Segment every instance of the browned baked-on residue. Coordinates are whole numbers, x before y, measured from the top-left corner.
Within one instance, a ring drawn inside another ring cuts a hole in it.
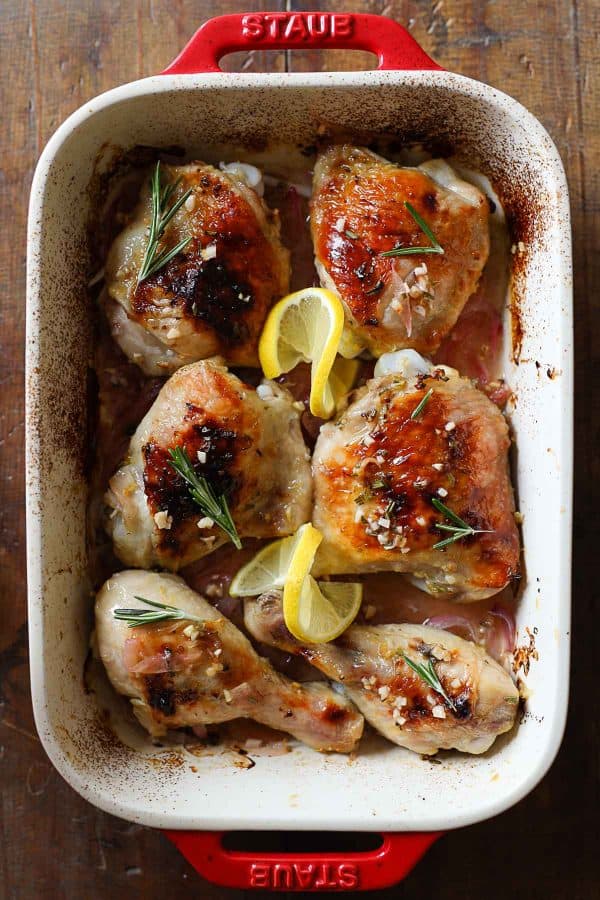
[[[538,633],[536,628],[533,633],[527,626],[525,630],[529,638],[529,642],[517,648],[514,653],[512,667],[515,674],[521,669],[526,677],[530,671],[531,660],[539,660],[539,654],[535,642],[535,633]]]

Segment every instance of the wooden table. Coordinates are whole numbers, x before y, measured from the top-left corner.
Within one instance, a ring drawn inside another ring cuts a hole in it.
[[[0,746],[1,774],[0,896],[10,898],[147,898],[199,896],[211,900],[242,895],[203,883],[162,834],[109,817],[82,801],[52,769],[37,738],[30,707],[27,659],[24,504],[23,499],[23,372],[26,209],[31,176],[42,146],[65,117],[86,100],[111,87],[162,70],[205,17],[260,5],[229,0],[131,0],[122,3],[105,0],[6,0],[0,6],[3,126],[1,131],[2,239],[0,247],[0,386]],[[592,598],[598,595],[596,569],[599,496],[598,405],[591,398],[599,363],[600,319],[596,298],[600,287],[600,188],[599,63],[600,5],[591,0],[529,0],[516,4],[478,0],[412,0],[315,3],[308,8],[376,12],[399,19],[443,66],[495,85],[520,100],[546,125],[561,152],[569,179],[573,211],[577,366],[576,377],[576,486],[572,710],[564,743],[556,764],[532,795],[501,817],[443,837],[404,884],[379,896],[415,898],[590,898],[598,896],[598,741],[597,712],[598,654]],[[230,66],[250,71],[269,68],[297,70],[352,68],[365,62],[360,54],[305,52],[237,55]],[[261,7],[276,10],[302,8],[300,4],[268,2]]]

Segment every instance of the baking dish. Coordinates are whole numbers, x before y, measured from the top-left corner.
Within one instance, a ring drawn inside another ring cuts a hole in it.
[[[300,876],[290,862],[273,864],[230,852],[224,864],[218,838],[211,834],[212,875],[233,886],[312,889],[351,889],[392,883],[432,840],[434,831],[470,824],[503,811],[531,790],[549,767],[560,745],[568,698],[572,420],[572,320],[570,232],[567,187],[559,155],[544,129],[521,105],[495,89],[438,68],[400,25],[379,16],[314,13],[260,14],[226,16],[206,23],[165,73],[117,88],[84,105],[60,127],[43,152],[33,180],[28,235],[27,361],[27,499],[29,618],[33,704],[39,736],[56,768],[81,795],[104,810],[128,820],[175,831],[174,838],[188,856],[197,854],[198,843],[191,830],[276,829],[410,832],[414,835],[388,835],[381,850],[346,861],[333,853],[311,864],[328,867],[325,875]],[[91,320],[87,295],[87,231],[92,179],[110,165],[115,147],[180,145],[204,158],[218,159],[223,147],[239,146],[258,161],[269,145],[310,146],[323,123],[358,134],[390,133],[458,154],[492,180],[507,212],[515,248],[507,326],[505,373],[516,397],[508,413],[517,444],[513,462],[523,526],[526,572],[519,605],[519,643],[536,647],[526,681],[530,696],[517,730],[479,758],[448,756],[438,766],[375,739],[355,760],[316,754],[303,746],[284,756],[259,758],[251,771],[235,768],[226,754],[189,758],[180,752],[128,747],[117,740],[102,717],[97,698],[85,691],[82,676],[92,620],[85,529],[86,518]],[[304,47],[367,48],[378,55],[378,71],[300,74],[225,74],[218,69],[219,57],[236,49]]]

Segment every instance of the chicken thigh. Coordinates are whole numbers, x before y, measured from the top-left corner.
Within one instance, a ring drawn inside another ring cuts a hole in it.
[[[107,290],[103,303],[115,338],[123,351],[149,375],[167,374],[185,364],[221,353],[229,364],[258,366],[257,342],[270,306],[289,291],[289,254],[280,241],[278,212],[268,209],[258,193],[260,174],[254,167],[239,164],[227,166],[221,171],[199,161],[183,166],[161,166],[162,185],[176,184],[171,206],[190,188],[191,194],[170,221],[160,244],[160,251],[175,247],[182,239],[191,238],[187,246],[157,272],[137,283],[148,241],[152,207],[149,179],[145,180],[138,205],[128,226],[115,238],[105,267]]]
[[[314,501],[313,524],[324,534],[315,565],[315,574],[355,573],[385,571],[408,572],[417,585],[430,593],[446,593],[461,601],[473,601],[493,595],[519,574],[519,541],[514,516],[514,502],[508,468],[509,433],[504,416],[488,398],[453,369],[433,366],[413,351],[399,351],[379,359],[373,380],[350,396],[350,405],[321,429],[313,454]]]
[[[308,453],[301,434],[298,412],[288,392],[268,381],[254,390],[224,368],[217,360],[207,360],[179,369],[166,383],[133,436],[125,462],[110,481],[105,500],[110,510],[105,525],[113,540],[115,551],[124,564],[146,568],[157,565],[174,570],[204,556],[229,539],[192,499],[187,482],[171,467],[169,449],[184,448],[196,475],[207,479],[217,495],[224,493],[239,536],[263,538],[289,535],[310,518],[312,485]]]
[[[317,750],[350,752],[361,738],[364,719],[347,700],[322,683],[297,684],[275,671],[268,661],[258,656],[245,636],[204,599],[194,592],[177,576],[130,570],[118,573],[106,582],[98,594],[95,605],[97,645],[110,680],[118,692],[130,698],[135,716],[154,737],[164,735],[168,729],[225,722],[241,717],[249,718],[290,734]],[[113,616],[116,609],[150,609],[143,599],[181,609],[195,617],[193,621],[184,619],[133,627]]]
[[[330,148],[318,158],[314,175],[311,221],[316,266],[322,285],[340,295],[346,311],[346,332],[357,353],[362,346],[377,356],[397,348],[412,348],[431,355],[452,328],[466,302],[475,289],[489,253],[489,206],[482,191],[459,178],[449,165],[440,159],[427,162],[415,168],[400,167],[365,149],[344,145]],[[397,248],[432,247],[431,241],[405,204],[409,202],[442,247],[443,253],[429,252],[388,257],[381,254]]]
[[[351,626],[333,644],[301,645],[287,630],[283,618],[280,592],[274,591],[255,599],[245,601],[245,625],[256,639],[287,652],[301,656],[333,680],[339,682],[370,724],[386,738],[397,744],[420,754],[433,754],[442,749],[454,749],[475,754],[485,752],[499,735],[509,730],[514,722],[519,699],[518,691],[506,671],[478,646],[444,630],[418,625]],[[415,668],[423,666],[427,681]]]

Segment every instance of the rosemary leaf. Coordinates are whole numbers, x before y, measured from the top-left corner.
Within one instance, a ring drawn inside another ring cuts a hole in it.
[[[427,666],[414,661],[403,652],[402,656],[407,665],[429,685],[434,691],[442,696],[448,706],[456,713],[456,705],[446,692],[438,676],[431,658],[427,659]]]
[[[434,507],[452,521],[460,528],[466,530],[471,530],[471,527],[462,519],[437,498],[433,497],[431,502]]]
[[[152,213],[147,245],[141,267],[138,274],[137,285],[158,271],[187,246],[192,237],[184,239],[171,249],[166,249],[159,253],[159,244],[169,223],[193,191],[189,189],[169,208],[169,203],[181,179],[167,185],[161,190],[160,160],[157,162],[151,181],[151,203]]]
[[[411,203],[405,201],[404,206],[431,243],[431,246],[419,247],[398,247],[381,253],[381,257],[392,257],[413,255],[420,254],[433,254],[444,255],[444,250],[428,225]]]
[[[433,393],[433,389],[431,387],[423,397],[417,406],[413,411],[410,416],[410,420],[415,420],[420,414],[422,412],[429,401]]]
[[[186,482],[191,497],[205,515],[211,518],[228,536],[239,550],[242,545],[237,530],[232,518],[225,495],[221,494],[217,496],[213,487],[205,477],[197,475],[191,463],[185,447],[178,446],[174,448],[169,448],[170,459],[169,464]]]
[[[441,549],[457,541],[470,536],[483,533],[494,533],[490,530],[474,529],[438,499],[434,497],[431,502],[434,507],[451,521],[455,523],[454,525],[448,525],[444,523],[436,523],[435,527],[441,530],[451,533],[451,536],[433,545],[433,549]]]
[[[129,628],[169,621],[185,620],[203,624],[204,620],[179,608],[164,604],[136,595],[135,599],[148,605],[153,609],[125,608],[118,608],[113,610],[113,615],[115,619],[127,622]]]

